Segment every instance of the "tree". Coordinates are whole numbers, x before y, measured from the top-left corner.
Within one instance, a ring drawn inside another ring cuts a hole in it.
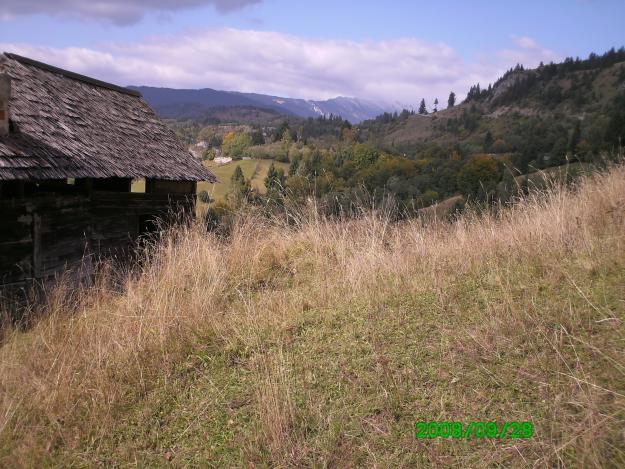
[[[237,208],[241,206],[243,202],[247,200],[248,196],[250,195],[251,187],[249,182],[245,178],[241,167],[237,165],[231,177],[231,187],[228,198],[231,198]]]
[[[212,128],[208,127],[204,127],[199,131],[197,139],[199,141],[203,141],[209,144],[212,140],[215,135],[215,131]]]
[[[356,137],[354,130],[351,123],[346,120],[339,121],[341,124],[339,130],[339,134],[341,139],[345,141],[350,143],[354,141]]]
[[[215,148],[220,148],[223,142],[223,137],[219,135],[214,135],[209,142],[209,146]]]
[[[487,130],[486,134],[485,134],[483,147],[486,152],[490,150],[494,140],[492,134],[490,130]]]
[[[231,177],[231,181],[232,185],[242,185],[245,181],[244,173],[243,172],[240,166],[241,165],[237,165]]]
[[[286,120],[281,123],[281,124],[275,131],[273,137],[273,142],[277,142],[281,140],[284,136],[285,130],[288,130],[290,133],[290,127],[287,121]]]
[[[242,132],[239,133],[235,132],[229,132],[223,137],[222,149],[225,154],[234,158],[241,158],[244,152],[251,144],[251,140],[250,136],[246,133]]]
[[[615,147],[618,147],[620,152],[620,147],[625,141],[625,92],[615,98],[611,111],[608,114],[608,121],[605,130],[605,137],[606,143]]]
[[[424,115],[428,114],[425,102],[424,98],[423,100],[422,98],[418,111],[419,114]]]
[[[452,91],[449,96],[448,101],[448,107],[450,108],[455,106],[456,98],[456,96],[454,92]]]
[[[434,106],[433,112],[436,113],[438,109],[437,108],[439,102],[437,97],[436,99],[435,97]]]
[[[365,167],[373,164],[377,161],[379,157],[379,153],[374,149],[364,144],[358,144],[354,145],[353,150],[353,158],[358,167]]]
[[[458,186],[464,195],[476,197],[479,200],[485,200],[496,192],[496,188],[501,176],[501,164],[497,159],[486,155],[480,155],[472,158],[467,162],[459,172],[457,178]]]
[[[300,202],[304,200],[307,195],[311,192],[311,185],[307,178],[302,176],[296,175],[287,179],[286,185],[286,189],[287,195],[290,200]]]
[[[286,185],[286,180],[283,168],[276,169],[273,161],[264,180],[265,186],[267,190],[266,194],[268,204],[277,204],[280,202],[281,198],[285,191]]]
[[[291,162],[288,171],[288,176],[290,177],[295,176],[297,172],[302,158],[301,154],[297,153],[294,157]]]
[[[278,161],[285,162],[289,162],[289,155],[291,146],[293,141],[291,131],[287,128],[285,128],[282,136],[280,140],[281,144],[281,149],[278,153],[275,158]]]
[[[290,145],[293,140],[291,135],[290,128],[289,130],[288,128],[283,131],[283,134],[281,138],[281,142],[287,147]]]
[[[582,138],[576,146],[575,151],[575,155],[583,160],[589,156],[591,154],[592,148],[590,144],[587,140]]]
[[[209,148],[204,151],[202,156],[202,160],[214,160],[214,159],[216,156],[216,152],[214,148]]]
[[[496,139],[491,146],[491,152],[494,153],[501,154],[499,153],[504,153],[506,152],[508,148],[506,142],[502,139]]]
[[[515,173],[513,172],[513,168],[505,166],[503,170],[502,180],[497,187],[497,194],[500,200],[505,201],[509,201],[513,196],[518,195],[520,187],[515,178]]]
[[[214,201],[211,199],[207,191],[206,190],[202,190],[198,195],[198,198],[202,203],[207,204],[208,204]]]
[[[255,128],[251,134],[251,144],[254,145],[263,145],[265,142],[262,130],[259,128]]]
[[[580,120],[576,120],[574,127],[570,136],[568,148],[570,153],[574,154],[577,146],[580,141],[581,137],[581,125]]]
[[[568,143],[567,145],[567,140],[565,136],[561,136],[555,140],[550,151],[553,158],[555,164],[561,164],[565,162],[565,158],[567,151]]]
[[[268,192],[275,191],[281,192],[284,188],[285,178],[284,172],[281,168],[276,170],[274,162],[272,162],[268,171],[267,175],[264,180],[264,184]]]

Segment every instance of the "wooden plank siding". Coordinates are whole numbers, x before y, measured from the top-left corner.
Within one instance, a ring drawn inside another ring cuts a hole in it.
[[[69,270],[81,267],[89,273],[93,257],[126,256],[135,244],[138,237],[155,226],[155,220],[160,219],[168,222],[184,213],[192,213],[195,195],[185,194],[149,194],[121,192],[94,192],[90,194],[74,195],[42,194],[20,198],[0,198],[0,293],[3,285],[20,286],[34,280],[50,278]]]

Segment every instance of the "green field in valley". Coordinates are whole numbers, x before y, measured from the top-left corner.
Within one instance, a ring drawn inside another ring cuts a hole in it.
[[[245,178],[250,180],[252,187],[261,193],[265,193],[264,180],[272,163],[286,172],[288,172],[289,163],[278,162],[268,159],[251,159],[247,160],[240,160],[220,165],[210,161],[204,163],[209,170],[218,178],[219,182],[214,184],[203,181],[199,182],[197,186],[197,192],[206,191],[213,200],[224,200],[230,188],[230,179],[236,168],[236,166],[240,166],[244,174]],[[145,180],[141,179],[132,181],[132,192],[145,192]],[[199,207],[203,206],[202,202],[198,201]]]
[[[264,179],[272,162],[279,168],[283,168],[285,172],[288,170],[288,163],[274,162],[273,160],[265,159],[253,160],[251,159],[234,161],[222,165],[218,165],[212,162],[205,162],[206,165],[215,175],[220,182],[214,184],[203,182],[198,183],[198,193],[205,189],[213,200],[224,200],[230,188],[230,179],[236,168],[236,166],[240,166],[246,179],[250,179],[252,187],[262,193],[265,193]]]

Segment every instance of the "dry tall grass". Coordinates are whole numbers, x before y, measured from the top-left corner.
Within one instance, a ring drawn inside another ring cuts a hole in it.
[[[454,224],[436,223],[424,227],[417,219],[392,225],[383,214],[373,212],[361,219],[339,222],[301,215],[295,227],[256,218],[241,218],[227,241],[205,233],[198,227],[180,229],[154,247],[141,272],[126,276],[121,290],[109,288],[109,276],[102,275],[97,285],[78,296],[59,289],[52,296],[42,319],[29,331],[7,331],[0,352],[0,461],[7,467],[77,466],[241,466],[245,464],[296,466],[523,466],[600,467],[625,465],[625,346],[623,331],[625,288],[625,169],[621,166],[582,181],[576,188],[556,188],[531,196],[496,214],[467,214]],[[537,433],[531,440],[415,440],[413,431],[416,420],[533,420]]]

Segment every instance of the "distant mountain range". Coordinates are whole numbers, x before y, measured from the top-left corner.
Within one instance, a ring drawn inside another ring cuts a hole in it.
[[[254,107],[275,110],[282,114],[307,118],[333,114],[338,115],[352,123],[356,123],[373,118],[385,112],[394,110],[373,102],[356,98],[339,97],[322,101],[288,98],[259,94],[216,90],[208,88],[202,89],[182,89],[162,88],[143,86],[129,86],[128,88],[139,91],[150,106],[163,118],[200,118],[209,110],[216,107]]]

